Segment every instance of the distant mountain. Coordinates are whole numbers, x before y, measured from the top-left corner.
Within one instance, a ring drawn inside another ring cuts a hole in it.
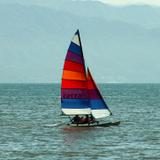
[[[159,45],[160,37],[160,23],[157,19],[160,12],[158,8],[153,8],[146,6],[133,6],[122,8],[113,7],[105,5],[99,2],[89,2],[61,1],[54,0],[53,2],[46,0],[45,6],[42,1],[37,1],[38,3],[32,3],[32,1],[18,1],[14,4],[7,0],[0,4],[0,71],[1,75],[0,82],[60,82],[62,68],[65,55],[70,42],[70,40],[77,28],[79,28],[81,33],[83,48],[87,64],[89,65],[94,75],[95,79],[99,82],[160,82],[160,76],[159,53],[160,49]],[[152,20],[145,18],[151,16]]]
[[[18,4],[32,6],[40,6],[58,10],[59,11],[68,12],[75,15],[86,17],[94,17],[107,20],[112,20],[139,25],[148,28],[155,28],[160,27],[160,23],[159,19],[160,13],[160,7],[153,7],[146,5],[133,5],[121,7],[114,7],[110,5],[104,4],[98,1],[94,1],[86,0],[87,1],[79,0],[53,0],[55,1],[47,0],[26,0],[14,0],[14,3],[13,0],[1,0],[0,2],[2,3],[13,4],[17,3]]]

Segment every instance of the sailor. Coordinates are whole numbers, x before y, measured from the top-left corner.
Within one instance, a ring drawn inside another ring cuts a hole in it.
[[[83,117],[83,119],[82,123],[89,123],[89,116],[87,114],[84,119]]]
[[[94,123],[96,121],[92,114],[91,114],[89,118],[90,123]]]
[[[79,115],[75,115],[71,121],[73,122],[71,123],[79,123],[80,119]]]

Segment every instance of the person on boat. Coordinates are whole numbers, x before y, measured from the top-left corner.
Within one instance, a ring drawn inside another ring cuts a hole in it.
[[[89,118],[90,123],[92,123],[96,122],[96,120],[93,116],[92,113]]]
[[[89,116],[87,115],[83,118],[82,118],[80,122],[84,124],[87,123],[89,123]]]
[[[79,115],[75,115],[72,119],[71,122],[74,123],[79,123],[80,122],[80,118]]]

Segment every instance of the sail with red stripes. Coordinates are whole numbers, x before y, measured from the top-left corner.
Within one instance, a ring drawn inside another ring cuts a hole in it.
[[[83,114],[87,115],[91,114],[96,118],[102,118],[108,116],[112,114],[110,110],[105,102],[96,85],[88,68],[87,73],[86,75],[85,63],[83,55],[82,47],[80,37],[79,31],[77,30],[71,41],[70,45],[68,49],[64,64],[62,77],[61,92],[61,105],[63,114],[68,115],[83,115]]]
[[[101,118],[109,116],[112,114],[108,107],[99,91],[99,90],[96,85],[96,83],[95,83],[89,70],[88,68],[87,72],[88,72],[87,76],[88,88],[89,99],[91,111],[92,115],[96,118]]]
[[[85,65],[81,43],[79,31],[77,30],[71,41],[65,60],[63,70],[62,80],[61,89],[61,102],[62,112],[66,115],[72,115],[91,114],[91,110],[89,106],[88,92],[87,81]]]

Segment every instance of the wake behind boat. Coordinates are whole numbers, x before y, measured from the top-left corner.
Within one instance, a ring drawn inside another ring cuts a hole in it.
[[[81,42],[79,31],[78,29],[71,41],[65,60],[63,70],[61,88],[61,103],[62,111],[63,115],[69,116],[71,121],[69,125],[74,126],[104,126],[119,125],[120,122],[110,123],[106,123],[100,124],[98,120],[99,118],[103,118],[112,115],[112,114],[109,108],[105,102],[99,90],[94,81],[90,71],[88,67],[87,70],[86,70],[82,47]]]

